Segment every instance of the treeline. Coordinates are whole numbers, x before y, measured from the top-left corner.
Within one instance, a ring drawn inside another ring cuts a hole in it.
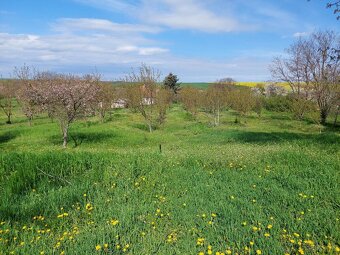
[[[220,124],[221,115],[224,110],[232,109],[238,113],[235,122],[240,122],[241,117],[252,111],[260,116],[263,108],[272,111],[290,111],[296,119],[308,118],[319,124],[325,124],[329,114],[334,113],[334,125],[336,125],[340,107],[340,40],[338,35],[333,32],[326,31],[312,34],[307,38],[297,40],[287,51],[286,57],[275,58],[271,66],[272,75],[276,80],[284,82],[290,86],[290,92],[275,84],[259,85],[252,89],[238,87],[233,79],[227,78],[210,85],[205,91],[192,87],[181,88],[177,76],[171,73],[161,82],[161,76],[160,71],[143,64],[114,85],[102,82],[99,74],[89,74],[82,76],[37,71],[26,66],[14,69],[15,79],[9,80],[0,80],[0,106],[7,117],[8,125],[12,122],[14,97],[19,104],[30,125],[37,114],[46,113],[49,117],[58,121],[62,132],[64,148],[67,144],[69,127],[77,119],[98,114],[103,121],[109,109],[126,107],[142,115],[150,131],[166,121],[167,112],[172,102],[181,103],[186,111],[196,118],[200,111],[210,117],[212,124],[216,126]]]
[[[134,70],[121,81],[114,84],[101,81],[99,74],[90,74],[82,76],[60,74],[49,72],[40,72],[26,66],[15,69],[16,79],[8,80],[1,80],[0,89],[0,105],[7,118],[8,125],[12,122],[14,103],[17,101],[30,126],[36,115],[45,114],[59,123],[63,141],[63,147],[67,146],[70,125],[78,119],[98,115],[103,122],[108,112],[115,108],[128,108],[133,112],[141,114],[150,131],[165,123],[168,110],[172,103],[182,104],[183,108],[196,120],[199,113],[206,115],[211,119],[211,125],[219,126],[223,112],[231,109],[237,112],[235,123],[241,122],[243,117],[250,112],[254,112],[261,118],[262,108],[271,111],[285,112],[290,111],[298,119],[308,118],[320,123],[316,101],[297,98],[293,92],[289,92],[283,88],[274,84],[259,84],[253,88],[235,86],[236,82],[230,78],[221,80],[210,85],[204,90],[193,87],[181,87],[176,75],[170,73],[161,83],[159,71],[143,64],[140,68]],[[338,109],[334,108],[337,117]]]

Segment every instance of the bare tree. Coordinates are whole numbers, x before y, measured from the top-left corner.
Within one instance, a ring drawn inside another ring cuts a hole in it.
[[[67,75],[44,72],[37,72],[34,77],[34,86],[27,86],[28,89],[32,89],[33,93],[28,94],[32,96],[31,100],[37,104],[51,116],[59,121],[59,122],[63,137],[63,147],[67,147],[68,137],[69,126],[78,118],[85,116],[93,107],[93,104],[97,103],[97,97],[99,77],[98,75],[87,75],[80,77],[73,75]]]
[[[125,77],[125,81],[127,84],[125,97],[127,102],[128,107],[134,111],[141,113],[145,121],[148,126],[150,132],[154,131],[153,130],[153,125],[160,124],[164,123],[166,111],[170,103],[170,94],[166,90],[161,88],[158,84],[160,79],[160,71],[146,65],[142,64],[137,70],[132,70],[132,72]]]
[[[328,2],[326,6],[328,8],[333,9],[333,12],[336,16],[337,20],[340,20],[340,1],[338,0],[336,1]]]
[[[158,112],[158,124],[163,125],[166,119],[166,114],[169,107],[171,103],[172,99],[172,92],[165,88],[161,88],[157,91],[156,95],[156,99],[155,102],[156,108]]]
[[[320,114],[320,120],[321,124],[325,124],[328,115],[335,100],[335,92],[340,83],[339,81],[340,65],[340,40],[339,35],[331,31],[316,32],[306,39],[300,39],[296,42],[286,51],[288,56],[287,58],[279,57],[275,58],[270,68],[273,78],[286,82],[290,85],[293,93],[316,101],[318,105]]]
[[[19,85],[19,89],[17,93],[17,101],[21,107],[22,111],[27,118],[31,127],[33,119],[36,114],[38,114],[42,110],[38,102],[40,101],[39,96],[40,94],[38,90],[37,85],[34,79],[34,76],[36,72],[34,68],[25,65],[19,68],[15,67],[14,71],[17,81]]]
[[[340,0],[335,0],[337,1],[333,1],[327,2],[326,7],[326,8],[333,9],[333,14],[336,15],[337,20],[340,20]],[[308,0],[306,1],[310,1],[312,0]]]
[[[239,113],[240,117],[245,115],[256,107],[256,99],[254,95],[250,89],[246,88],[241,88],[243,89],[238,89],[232,90],[230,94],[230,98],[231,108]],[[236,116],[235,122],[239,122],[240,121]]]
[[[228,104],[228,96],[229,90],[228,86],[222,83],[218,83],[210,85],[205,93],[203,103],[205,111],[210,114],[213,118],[215,127],[219,125],[220,121],[221,112],[225,109]]]
[[[185,87],[181,89],[180,94],[180,100],[183,105],[184,109],[188,112],[195,118],[196,118],[198,111],[199,107],[202,106],[202,92],[196,88],[192,87]]]
[[[11,118],[13,114],[13,107],[14,107],[13,103],[15,99],[17,90],[18,88],[14,80],[0,80],[0,107],[7,117],[7,121],[6,122],[7,124],[11,124],[12,122]]]
[[[233,86],[236,85],[236,81],[232,78],[231,77],[227,77],[225,78],[219,79],[217,82],[217,83],[221,83],[227,85]]]
[[[97,103],[96,108],[98,111],[102,122],[103,122],[105,117],[106,113],[111,109],[112,105],[116,98],[116,95],[115,90],[112,84],[108,83],[100,83],[99,85],[99,89],[97,95],[98,105]]]

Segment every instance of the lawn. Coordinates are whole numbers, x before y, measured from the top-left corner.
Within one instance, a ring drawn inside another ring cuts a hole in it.
[[[292,120],[290,113],[279,113],[265,112],[260,119],[253,113],[240,120],[241,124],[234,124],[235,112],[224,111],[220,127],[211,127],[207,118],[202,112],[195,121],[179,105],[171,106],[165,125],[150,134],[139,115],[124,109],[115,111],[102,123],[95,117],[76,122],[70,127],[71,138],[67,149],[61,149],[62,140],[58,124],[43,116],[36,118],[31,128],[17,109],[11,126],[6,124],[4,114],[0,119],[0,254],[217,254],[340,254],[340,183],[339,130],[325,128],[319,134],[319,127],[309,122]]]

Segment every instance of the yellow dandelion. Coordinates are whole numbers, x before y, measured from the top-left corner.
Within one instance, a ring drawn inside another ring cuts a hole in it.
[[[100,246],[99,244],[95,246],[95,248],[97,251],[101,250],[101,244]]]
[[[299,254],[303,255],[304,253],[304,249],[303,251],[302,247],[298,247],[300,248],[298,250]]]
[[[258,249],[257,251],[256,249],[256,254],[259,255],[263,254],[262,253],[262,251]]]
[[[112,219],[110,222],[111,225],[116,226],[119,222],[120,221],[116,219]]]

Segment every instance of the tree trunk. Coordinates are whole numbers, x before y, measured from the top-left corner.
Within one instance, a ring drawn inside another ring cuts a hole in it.
[[[149,132],[152,133],[152,124],[149,122],[148,121]]]
[[[68,140],[68,125],[67,125],[62,128],[63,132],[63,148],[66,148]]]
[[[100,111],[101,123],[104,123],[105,115],[105,111],[102,110]]]
[[[335,117],[333,125],[335,127],[337,124],[337,120],[339,113],[340,108],[338,105],[337,110],[335,116]]]
[[[8,114],[7,117],[7,121],[6,122],[7,124],[11,124],[11,114]]]
[[[323,126],[324,125],[326,124],[326,120],[328,115],[328,111],[324,109],[321,109],[320,112],[320,122]]]

